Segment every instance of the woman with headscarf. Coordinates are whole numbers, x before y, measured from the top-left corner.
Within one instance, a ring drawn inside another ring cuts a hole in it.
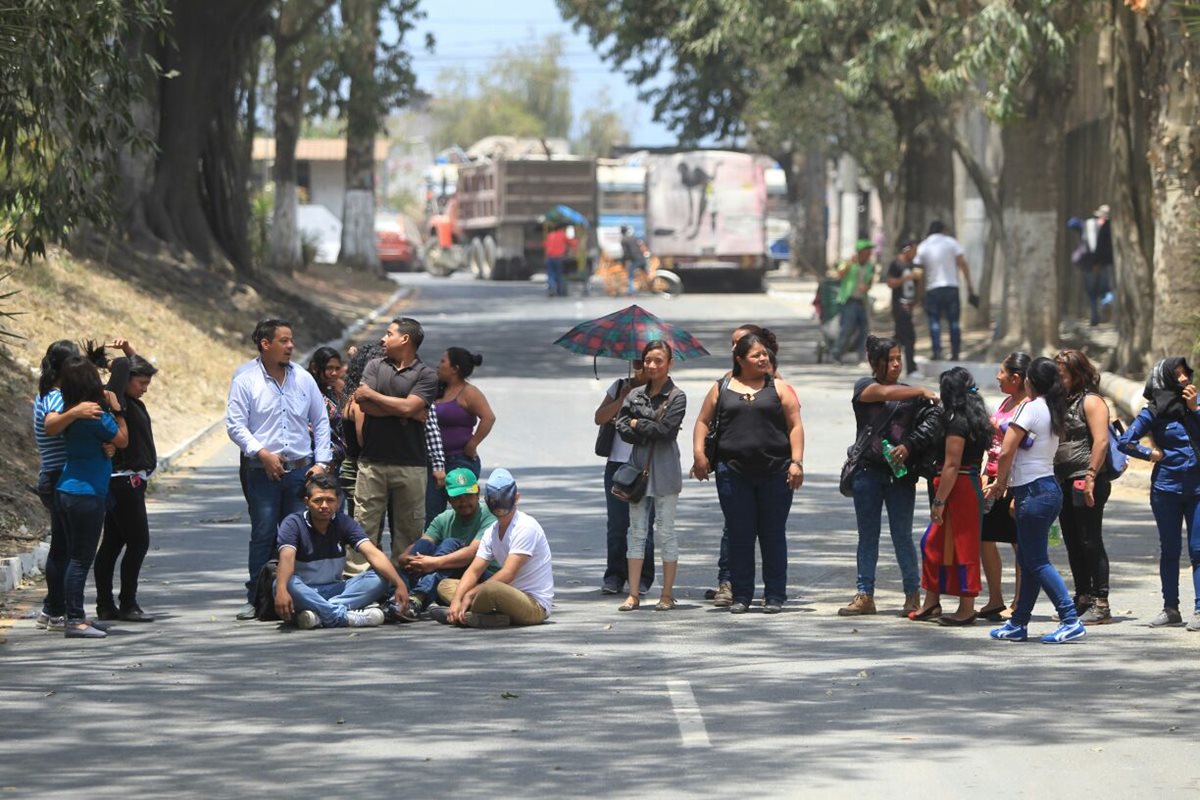
[[[1164,609],[1149,623],[1151,628],[1183,623],[1179,607],[1179,568],[1182,526],[1186,521],[1188,536],[1187,540],[1194,587],[1194,613],[1187,625],[1188,631],[1200,631],[1200,417],[1192,369],[1182,356],[1161,359],[1151,371],[1143,393],[1148,402],[1121,438],[1119,447],[1127,455],[1153,462],[1150,500],[1160,539],[1160,577]],[[1148,448],[1139,443],[1145,435],[1152,436],[1153,444]]]

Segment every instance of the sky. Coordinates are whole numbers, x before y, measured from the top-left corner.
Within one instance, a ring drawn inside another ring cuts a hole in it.
[[[559,33],[564,37],[564,63],[573,73],[572,100],[576,120],[591,99],[606,87],[614,107],[630,111],[626,123],[634,145],[658,146],[672,144],[677,140],[665,127],[653,121],[650,108],[638,100],[636,87],[629,83],[622,72],[612,70],[591,47],[584,31],[577,33],[562,18],[554,0],[424,0],[421,5],[427,16],[410,36],[413,43],[422,43],[428,31],[436,38],[436,49],[432,54],[421,48],[414,53],[414,64],[420,88],[436,95],[436,74],[448,68],[475,74],[487,67],[490,59],[502,50],[520,46],[522,42],[538,42],[548,34]]]

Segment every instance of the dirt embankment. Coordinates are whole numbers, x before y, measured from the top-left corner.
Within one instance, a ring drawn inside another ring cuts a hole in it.
[[[267,275],[249,282],[165,255],[152,256],[117,246],[103,250],[92,244],[89,258],[55,250],[46,260],[27,265],[0,264],[0,273],[13,272],[0,286],[0,294],[17,289],[19,293],[0,304],[0,310],[17,312],[15,319],[0,319],[0,326],[24,338],[4,338],[0,352],[0,446],[0,465],[11,481],[0,485],[0,556],[30,550],[45,533],[45,513],[30,488],[36,481],[38,458],[31,428],[31,408],[42,354],[54,339],[105,340],[123,336],[160,369],[146,398],[154,423],[158,452],[166,454],[222,414],[230,376],[236,365],[254,356],[249,337],[257,320],[267,317],[285,318],[294,323],[299,352],[338,336],[345,325],[384,302],[397,288],[390,280],[331,267],[316,267],[294,276]]]

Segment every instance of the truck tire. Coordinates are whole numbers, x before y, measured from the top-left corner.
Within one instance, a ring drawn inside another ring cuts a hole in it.
[[[669,299],[677,296],[683,293],[683,284],[681,278],[672,271],[661,269],[657,269],[651,281],[650,288],[653,293],[661,297]]]
[[[495,260],[491,273],[491,279],[495,281],[501,281],[508,280],[510,266],[509,259],[505,257],[500,257]]]
[[[424,259],[426,270],[431,276],[440,277],[447,277],[450,273],[446,263],[448,256],[435,237],[428,241],[425,247],[424,254]]]
[[[473,239],[468,246],[468,264],[470,269],[477,279],[484,280],[490,280],[492,271],[490,266],[486,260],[483,245],[481,239]]]

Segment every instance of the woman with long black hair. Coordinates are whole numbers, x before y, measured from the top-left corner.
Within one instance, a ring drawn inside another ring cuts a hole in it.
[[[786,524],[795,490],[803,484],[804,432],[797,395],[785,382],[775,377],[768,344],[758,334],[745,334],[733,349],[733,364],[730,380],[714,385],[705,398],[693,432],[693,476],[702,481],[715,471],[719,499],[728,531],[733,600],[729,612],[746,614],[755,592],[755,542],[761,551],[764,588],[764,613],[780,613],[786,600],[787,576]],[[718,406],[720,393],[719,438],[713,465],[704,452],[704,442]]]
[[[342,405],[346,400],[346,375],[347,369],[338,350],[328,346],[321,346],[315,351],[309,361],[308,370],[316,382],[324,402],[330,426],[332,461],[330,470],[335,474],[339,473],[342,461],[346,458],[346,448],[343,421]]]
[[[119,408],[110,406],[96,366],[82,357],[73,356],[67,359],[58,375],[64,408],[68,411],[80,403],[90,402],[100,405],[103,410],[98,419],[78,419],[70,424],[63,433],[67,458],[57,485],[57,502],[64,528],[67,547],[67,562],[63,577],[63,594],[65,606],[65,636],[69,638],[104,638],[106,631],[91,625],[84,612],[84,586],[96,552],[104,522],[112,464],[102,445],[111,444],[118,448],[125,447],[128,442],[127,426]]]
[[[114,361],[112,375],[126,375],[122,386],[109,385],[122,396],[124,417],[128,433],[128,443],[113,456],[108,502],[103,535],[95,560],[94,575],[97,597],[97,619],[152,623],[154,617],[143,610],[137,600],[140,572],[149,548],[149,531],[145,500],[147,484],[158,464],[150,415],[142,399],[159,369],[134,352],[129,345],[124,364]],[[119,598],[114,599],[113,590],[115,563],[121,557]]]
[[[427,482],[425,517],[426,526],[447,507],[447,496],[443,485],[445,473],[460,467],[468,468],[478,477],[481,473],[481,460],[478,454],[478,446],[489,434],[495,423],[496,418],[483,392],[468,380],[476,367],[483,365],[483,356],[461,347],[450,347],[444,353],[437,367],[439,394],[434,404],[445,460],[442,472],[437,475],[430,466]]]
[[[987,490],[986,497],[994,502],[1003,497],[1011,481],[1015,507],[1019,561],[1023,571],[1023,579],[1012,619],[989,632],[992,639],[1024,642],[1028,637],[1027,627],[1040,589],[1044,590],[1057,610],[1061,623],[1058,629],[1042,638],[1043,643],[1058,644],[1080,638],[1086,633],[1062,578],[1048,558],[1048,536],[1050,527],[1062,508],[1062,491],[1054,472],[1054,457],[1064,430],[1067,411],[1066,393],[1055,362],[1041,356],[1031,362],[1026,379],[1027,400],[1018,410],[1010,422],[1003,443],[995,480]]]
[[[923,558],[922,585],[926,592],[923,608],[909,615],[912,620],[936,618],[939,624],[955,626],[972,624],[975,619],[974,601],[980,592],[980,532],[983,502],[979,478],[979,467],[992,435],[992,425],[973,376],[964,367],[953,367],[940,375],[940,394],[943,417],[944,451],[938,476],[932,479],[931,524],[921,542]],[[959,603],[956,613],[942,616],[941,594],[957,595]]]
[[[1130,456],[1153,462],[1150,502],[1160,539],[1160,577],[1164,609],[1148,623],[1153,628],[1183,624],[1180,608],[1179,576],[1181,552],[1181,533],[1186,522],[1186,541],[1193,581],[1194,610],[1186,629],[1200,632],[1200,410],[1192,369],[1183,357],[1169,357],[1156,363],[1147,380],[1143,395],[1148,401],[1120,440],[1120,449]],[[1152,447],[1145,447],[1139,443],[1146,434],[1152,437]]]

